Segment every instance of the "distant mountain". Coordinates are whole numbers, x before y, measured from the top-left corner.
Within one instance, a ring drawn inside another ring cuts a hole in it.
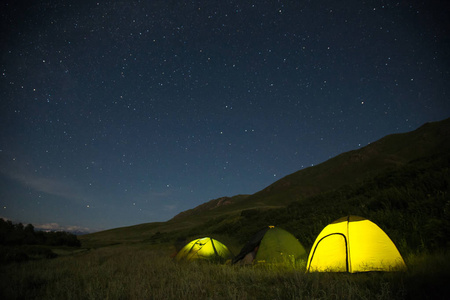
[[[348,203],[346,213],[352,210],[350,202],[359,203],[356,212],[364,208],[367,214],[373,213],[368,208],[375,208],[381,205],[391,205],[383,202],[384,196],[371,196],[383,190],[372,186],[376,183],[392,181],[391,176],[398,176],[399,187],[385,193],[396,192],[406,193],[404,176],[410,176],[417,184],[421,184],[419,173],[425,171],[428,177],[446,175],[448,166],[440,166],[448,163],[450,148],[450,118],[439,122],[428,123],[413,131],[406,133],[389,135],[360,149],[346,152],[315,166],[304,169],[289,175],[277,181],[255,194],[221,198],[212,200],[179,214],[167,222],[143,224],[80,236],[81,241],[90,245],[110,244],[118,242],[136,242],[140,241],[159,242],[167,242],[180,235],[196,235],[210,232],[220,234],[230,234],[235,233],[245,227],[248,232],[255,230],[263,223],[269,222],[270,218],[288,226],[299,226],[298,220],[296,225],[290,225],[281,219],[274,218],[284,209],[299,210],[298,215],[292,217],[301,220],[326,206],[332,207],[344,193]],[[343,212],[329,210],[316,220],[314,227]],[[419,165],[416,161],[433,161],[441,169],[435,172],[430,164],[421,171],[417,169]],[[448,187],[445,178],[440,189],[444,196]],[[311,227],[305,240],[312,239]],[[365,195],[363,191],[372,190],[371,195]],[[416,171],[407,171],[409,165]],[[443,203],[448,200],[439,199]],[[408,206],[402,202],[403,207]],[[395,174],[397,169],[399,174]]]
[[[204,211],[206,211],[216,209],[225,205],[227,205],[232,204],[236,202],[237,198],[246,198],[249,196],[245,195],[240,195],[232,198],[228,197],[222,197],[217,199],[211,200],[192,209],[187,210],[180,213],[175,216],[172,220],[178,220],[195,215]]]

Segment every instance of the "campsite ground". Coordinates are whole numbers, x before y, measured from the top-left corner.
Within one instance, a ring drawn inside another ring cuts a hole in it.
[[[319,174],[333,174],[332,179],[341,176],[319,169],[310,168],[280,181],[275,185],[256,194],[254,200],[239,195],[236,203],[211,210],[191,211],[165,223],[150,223],[108,230],[79,237],[82,246],[73,248],[35,245],[0,246],[0,299],[242,299],[449,299],[448,280],[450,276],[450,168],[448,126],[441,128],[436,122],[408,135],[396,135],[363,149],[349,153],[327,163],[328,170],[336,170],[342,167],[342,159],[352,162],[352,157],[363,157],[369,148],[383,154],[386,161],[393,162],[390,167],[379,169],[367,169],[372,175],[359,182],[346,185],[314,195],[303,197],[293,185],[311,172]],[[301,241],[307,252],[323,228],[331,222],[346,215],[362,216],[372,221],[385,231],[400,251],[408,267],[406,272],[375,272],[355,274],[341,273],[323,273],[305,274],[301,266],[295,269],[270,266],[243,267],[200,263],[175,263],[171,257],[175,250],[173,244],[180,238],[191,239],[210,235],[225,244],[235,255],[254,233],[270,224],[286,229]],[[422,157],[417,157],[417,147],[411,152],[416,156],[398,155],[400,149],[409,149],[420,140],[426,141],[425,145],[435,144],[434,151],[422,151]],[[286,206],[275,207],[267,205],[286,199],[294,200]],[[347,174],[357,177],[361,174],[353,171]],[[328,187],[330,179],[321,182]],[[257,199],[269,199],[257,204]],[[375,160],[378,164],[381,158],[376,155]],[[406,156],[408,164],[402,163]]]
[[[246,267],[200,263],[175,263],[170,257],[173,247],[166,245],[134,244],[136,245],[117,245],[82,251],[52,259],[44,259],[0,266],[0,298],[6,299],[182,299],[345,299],[447,299],[447,280],[450,274],[450,254],[418,255],[410,255],[405,258],[409,269],[405,272],[377,272],[356,274],[326,273],[305,274],[303,269],[282,268],[270,266]]]

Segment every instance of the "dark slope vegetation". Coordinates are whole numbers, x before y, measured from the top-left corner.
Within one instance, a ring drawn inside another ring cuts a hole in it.
[[[436,250],[450,247],[450,154],[443,154],[438,156],[417,160],[399,168],[387,170],[370,179],[355,185],[347,185],[337,189],[310,197],[302,201],[296,201],[283,208],[269,210],[251,209],[242,211],[240,217],[228,223],[226,219],[221,221],[217,220],[211,221],[209,225],[194,231],[209,231],[213,234],[221,234],[236,235],[241,243],[259,228],[270,224],[281,226],[289,230],[307,247],[311,247],[317,234],[329,223],[343,216],[351,214],[363,216],[373,221],[383,228],[394,241],[402,253],[408,253],[425,250]]]
[[[441,123],[429,123],[412,132],[387,136],[361,149],[347,152],[314,167],[291,174],[271,185],[262,191],[251,196],[248,201],[257,201],[267,203],[281,203],[280,194],[283,194],[285,203],[311,196],[338,188],[343,185],[354,184],[369,178],[387,169],[399,167],[417,159],[441,154],[450,148],[450,121],[446,120]]]
[[[106,244],[114,242],[147,242],[151,243],[172,242],[181,237],[189,237],[208,235],[218,236],[233,243],[240,245],[255,232],[264,226],[273,225],[281,226],[296,235],[306,248],[311,247],[316,236],[326,224],[342,216],[350,214],[361,215],[374,221],[388,233],[402,252],[411,252],[447,248],[450,235],[450,176],[449,172],[450,160],[450,118],[441,122],[429,123],[412,132],[388,136],[361,149],[344,153],[319,165],[299,171],[285,177],[259,192],[252,195],[238,196],[214,200],[179,215],[170,221],[162,223],[152,223],[116,229],[80,237],[85,244]]]
[[[179,221],[188,216],[200,215],[205,211],[210,211],[219,207],[221,211],[231,211],[254,207],[268,207],[285,206],[293,201],[297,201],[347,185],[359,183],[385,170],[400,167],[410,162],[420,158],[433,156],[448,152],[450,148],[450,119],[439,122],[428,123],[414,131],[406,133],[389,135],[363,148],[341,154],[319,165],[295,172],[277,181],[261,191],[252,195],[235,197],[230,198],[226,197],[213,200],[175,216],[174,220]],[[228,207],[221,207],[224,202]]]

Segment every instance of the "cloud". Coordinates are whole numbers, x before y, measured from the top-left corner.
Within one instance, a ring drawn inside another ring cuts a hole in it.
[[[47,223],[45,224],[33,224],[36,230],[47,231],[64,231],[74,233],[91,233],[96,231],[98,230],[93,230],[89,228],[77,226],[66,226],[60,225],[57,223]]]
[[[85,227],[69,225],[68,226],[64,226],[57,223],[47,223],[43,224],[31,224],[34,226],[35,230],[42,231],[62,231],[79,234],[83,234],[92,233],[97,231],[101,231],[98,229],[93,229]],[[20,223],[22,222],[15,222],[8,218],[0,216],[0,219],[13,222],[13,224]]]
[[[4,168],[0,168],[0,172],[9,178],[14,180],[36,191],[65,198],[79,201],[84,200],[80,188],[77,188],[78,185],[74,182],[64,181],[60,179],[46,177],[37,175],[31,171],[28,165],[19,163],[15,158],[6,160],[0,160]]]
[[[36,224],[32,225],[38,230],[47,231],[55,231],[62,230],[62,228],[59,224],[55,223],[49,223],[45,224]]]
[[[29,186],[33,189],[47,194],[63,197],[69,199],[78,199],[81,197],[74,190],[72,184],[68,184],[59,180],[55,179],[40,177],[29,176],[23,177],[16,177],[16,179]]]
[[[164,205],[164,210],[172,211],[176,209],[177,209],[177,205]]]

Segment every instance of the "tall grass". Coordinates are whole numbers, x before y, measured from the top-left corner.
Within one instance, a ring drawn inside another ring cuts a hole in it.
[[[282,268],[271,266],[244,267],[196,262],[190,263],[176,263],[170,258],[168,249],[159,249],[142,246],[117,246],[98,249],[76,255],[53,259],[10,264],[0,268],[0,299],[7,299],[406,299],[442,299],[449,294],[446,290],[450,264],[448,254],[410,257],[407,261],[409,268],[408,272],[392,273],[379,273],[345,274],[321,273],[305,274],[303,269]]]

